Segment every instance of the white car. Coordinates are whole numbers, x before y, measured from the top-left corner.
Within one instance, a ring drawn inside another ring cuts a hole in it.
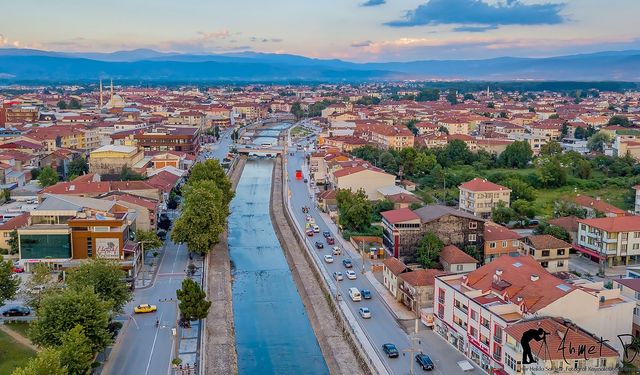
[[[364,319],[368,319],[371,318],[371,312],[368,307],[361,307],[360,309],[359,307],[359,312],[360,316]]]
[[[342,253],[342,249],[340,247],[336,246],[335,245],[332,249],[333,255],[341,255]]]
[[[324,259],[326,263],[333,263],[334,261],[334,259],[332,255],[326,254],[328,255],[324,255]]]
[[[347,278],[351,280],[355,280],[357,278],[357,274],[352,270],[348,270],[344,273],[346,273]]]
[[[342,272],[338,271],[337,271],[333,273],[334,278],[338,281],[339,281],[343,280],[343,276]]]
[[[314,233],[320,233],[320,228],[316,225],[314,225],[313,228]]]

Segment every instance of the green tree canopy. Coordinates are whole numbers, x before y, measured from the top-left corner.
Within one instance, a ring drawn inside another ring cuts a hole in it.
[[[180,302],[179,305],[180,312],[183,318],[190,320],[195,320],[204,319],[207,315],[212,302],[206,300],[206,294],[194,280],[187,278],[182,281],[182,288],[177,290],[176,293],[177,297]]]
[[[452,105],[454,105],[458,104],[457,94],[456,94],[455,90],[449,90],[446,96],[446,100]]]
[[[208,180],[212,181],[221,192],[223,195],[225,204],[228,204],[233,198],[234,194],[231,188],[232,187],[231,182],[226,175],[225,171],[217,160],[213,159],[208,159],[205,161],[194,165],[189,176],[188,185],[199,181]]]
[[[78,157],[69,163],[68,170],[68,174],[71,175],[80,176],[88,172],[89,170],[89,166],[85,157]]]
[[[300,120],[304,115],[304,112],[300,103],[301,102],[295,102],[292,106],[290,112],[295,116],[296,120]]]
[[[69,103],[68,106],[69,109],[80,109],[82,108],[81,104],[76,98],[72,98]]]
[[[38,180],[41,187],[46,187],[54,185],[59,182],[59,177],[57,172],[50,166],[45,166],[47,167],[42,168],[38,176]]]
[[[70,373],[66,367],[62,365],[60,350],[53,348],[46,348],[38,353],[36,357],[29,360],[25,367],[15,369],[12,373],[12,375],[69,375]]]
[[[536,190],[532,186],[518,178],[510,178],[500,183],[510,189],[511,189],[511,200],[523,199],[527,201],[534,201],[536,198]]]
[[[13,266],[10,260],[4,261],[0,261],[0,306],[3,306],[6,300],[13,299],[17,292],[19,288],[20,283],[20,279],[12,270]]]
[[[41,302],[50,292],[54,291],[56,284],[51,276],[51,272],[48,266],[44,263],[37,263],[32,267],[31,277],[27,279],[22,294],[28,306],[37,310]],[[34,289],[37,287],[42,289]]]
[[[136,241],[142,243],[145,251],[155,250],[163,246],[163,242],[158,236],[156,232],[152,230],[144,231],[146,230],[137,230],[136,233]]]
[[[528,142],[524,141],[516,141],[511,144],[507,146],[505,150],[500,155],[498,159],[499,164],[505,167],[514,168],[522,168],[526,167],[531,160],[533,155],[531,148]]]
[[[545,222],[541,222],[539,226],[534,229],[534,234],[546,234],[551,235],[568,243],[571,243],[571,237],[569,233],[563,228],[558,226],[549,224]]]
[[[47,295],[41,302],[37,312],[37,318],[31,325],[29,336],[35,344],[43,346],[56,346],[60,345],[65,334],[77,325],[82,326],[85,334],[91,343],[92,352],[100,352],[111,340],[111,335],[108,329],[109,313],[112,304],[103,300],[89,288],[82,289],[70,288],[60,292]]]
[[[68,108],[68,105],[66,101],[62,100],[60,100],[59,102],[58,100],[57,106],[58,108],[63,110]]]
[[[609,119],[608,124],[609,125],[618,125],[626,127],[629,127],[633,124],[629,121],[628,117],[620,115],[614,115]]]
[[[599,131],[590,137],[587,143],[587,147],[588,147],[590,151],[603,153],[604,151],[605,145],[611,142],[611,137],[608,132],[603,131]]]
[[[133,296],[131,292],[123,281],[126,275],[124,271],[120,269],[119,265],[114,262],[102,259],[91,260],[69,271],[66,279],[68,287],[79,290],[89,287],[103,300],[109,303],[114,312],[121,312],[125,304],[131,300]]]
[[[76,325],[74,328],[62,335],[61,344],[59,347],[61,364],[66,367],[67,367],[69,375],[86,375],[90,371],[94,356],[92,349],[91,341],[87,338],[81,325]]]
[[[470,164],[474,158],[473,153],[469,149],[466,143],[461,140],[456,139],[449,142],[437,155],[437,159],[438,163],[444,167],[459,165]]]
[[[357,232],[364,232],[370,227],[373,208],[366,194],[363,190],[359,190],[355,193],[347,189],[339,189],[336,195],[337,204],[339,213],[339,222],[344,229]]]
[[[508,207],[501,201],[497,206],[493,208],[492,213],[492,220],[497,223],[502,224],[506,224],[510,222],[518,219],[518,215],[512,208]]]
[[[440,94],[439,90],[437,89],[425,89],[421,91],[420,91],[416,97],[415,100],[419,102],[428,101],[435,101],[439,100]]]
[[[546,143],[542,146],[540,150],[540,154],[548,156],[561,154],[563,150],[559,142],[555,141],[556,140],[551,140]]]
[[[546,159],[541,160],[540,165],[536,170],[536,174],[542,186],[548,188],[559,187],[564,186],[567,182],[567,173],[566,169],[560,162],[557,157]]]
[[[423,236],[418,244],[416,251],[417,260],[423,268],[436,268],[438,265],[440,252],[444,246],[443,242],[439,239],[435,233],[428,231]]]

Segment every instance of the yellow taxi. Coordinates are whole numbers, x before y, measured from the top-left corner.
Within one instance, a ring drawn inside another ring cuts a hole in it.
[[[141,304],[134,308],[134,312],[137,313],[149,313],[157,311],[157,305]]]

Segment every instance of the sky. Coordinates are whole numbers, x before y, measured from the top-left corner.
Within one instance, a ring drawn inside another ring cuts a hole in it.
[[[144,48],[167,52],[196,53],[200,54],[246,51],[293,54],[319,58],[335,58],[359,62],[428,60],[433,59],[480,59],[507,56],[541,57],[614,50],[640,49],[640,29],[637,18],[640,13],[640,0],[117,0],[103,1],[71,0],[19,0],[1,5],[0,46],[72,52],[106,52]]]

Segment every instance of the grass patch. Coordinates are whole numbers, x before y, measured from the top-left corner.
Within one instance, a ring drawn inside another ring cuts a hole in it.
[[[28,331],[30,328],[30,322],[26,321],[15,321],[11,322],[5,322],[5,326],[18,333],[26,338],[28,338]]]
[[[24,366],[29,359],[35,357],[36,352],[15,341],[14,339],[9,336],[4,332],[0,331],[0,375],[7,375],[12,373],[17,367]]]

